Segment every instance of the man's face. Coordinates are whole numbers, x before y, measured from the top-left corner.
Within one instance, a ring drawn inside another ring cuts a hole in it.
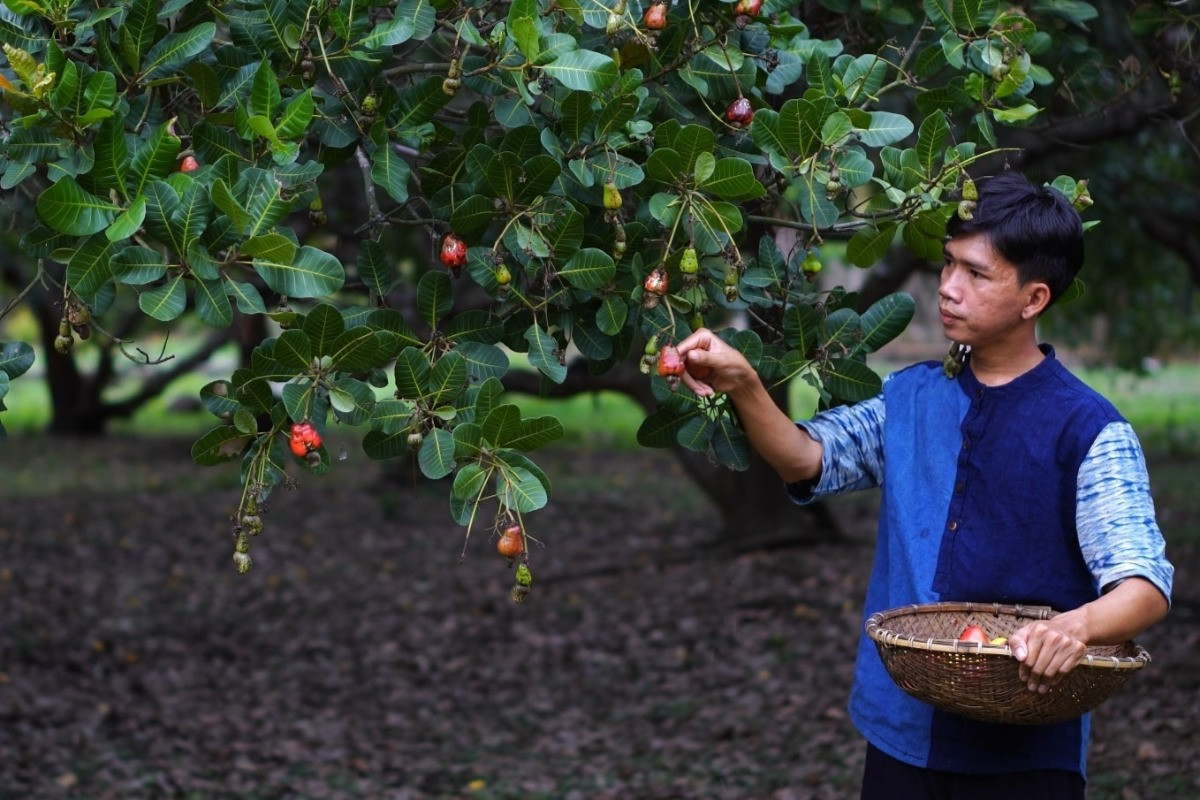
[[[946,335],[951,340],[974,347],[1001,341],[1017,332],[1029,317],[1026,311],[1034,283],[1021,286],[1018,280],[1017,268],[994,249],[984,234],[976,233],[949,239],[944,246],[944,261],[938,293],[940,318]]]

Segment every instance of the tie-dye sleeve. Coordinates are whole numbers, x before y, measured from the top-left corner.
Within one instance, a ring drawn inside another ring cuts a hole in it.
[[[885,404],[882,394],[873,398],[851,406],[840,406],[796,423],[823,445],[822,472],[818,480],[787,485],[788,491],[794,502],[804,503],[826,496],[881,486],[883,471],[883,433],[885,413]]]
[[[1139,442],[1131,426],[1125,422],[1113,422],[1106,426],[1097,437],[1080,467],[1077,480],[1076,523],[1081,550],[1098,587],[1103,590],[1126,578],[1140,577],[1152,582],[1170,602],[1174,569],[1165,556],[1165,540],[1157,524],[1144,456]]]

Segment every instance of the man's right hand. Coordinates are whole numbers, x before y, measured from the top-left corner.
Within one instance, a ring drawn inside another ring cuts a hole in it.
[[[761,384],[760,378],[741,352],[730,346],[709,329],[701,328],[677,344],[676,348],[685,365],[685,372],[682,378],[685,386],[699,396],[704,397],[712,396],[716,391],[733,395]]]
[[[725,392],[737,408],[738,418],[751,444],[787,483],[809,480],[820,475],[822,464],[822,446],[805,431],[795,425],[782,409],[778,407],[757,373],[742,353],[722,340],[710,330],[701,328],[679,343],[676,348],[685,365],[683,383],[699,397],[708,397],[717,392]]]

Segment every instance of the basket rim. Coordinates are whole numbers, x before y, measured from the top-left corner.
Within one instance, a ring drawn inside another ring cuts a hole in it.
[[[1050,607],[1034,605],[943,601],[935,603],[906,605],[872,614],[866,622],[866,633],[873,640],[884,645],[943,653],[966,653],[1007,658],[1012,657],[1012,648],[1006,644],[998,645],[964,642],[949,638],[925,637],[897,633],[887,628],[885,623],[894,618],[924,613],[952,612],[1004,614],[1030,620],[1048,619],[1059,614]],[[1110,656],[1087,653],[1077,666],[1108,669],[1129,670],[1141,669],[1151,660],[1150,655],[1143,647],[1135,642],[1128,642],[1134,649],[1134,656]]]

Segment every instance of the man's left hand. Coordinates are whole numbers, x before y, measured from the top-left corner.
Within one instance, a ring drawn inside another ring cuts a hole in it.
[[[1061,620],[1057,617],[1051,620],[1035,622],[1020,629],[1010,636],[1008,643],[1020,665],[1020,679],[1027,683],[1029,690],[1043,694],[1061,681],[1064,676],[1077,666],[1086,654],[1086,645],[1071,629],[1070,620]]]

